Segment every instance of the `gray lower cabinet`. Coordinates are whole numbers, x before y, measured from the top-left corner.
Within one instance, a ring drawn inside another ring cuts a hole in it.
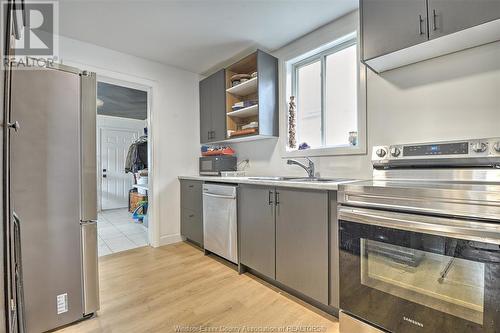
[[[203,216],[202,193],[202,181],[192,180],[180,180],[181,194],[180,193],[181,200],[181,235],[185,237],[189,240],[197,243],[201,246],[203,246]]]
[[[291,189],[277,188],[276,201],[276,280],[285,285],[311,298],[324,304],[328,304],[329,293],[328,284],[329,251],[328,242],[329,238],[328,231],[328,193],[324,191],[319,191],[299,189]]]
[[[240,185],[238,196],[238,217],[240,262],[244,265],[270,278],[275,279],[275,218],[274,213],[275,209],[274,204],[274,188],[262,186]]]
[[[337,191],[329,191],[330,209],[330,269],[330,294],[329,305],[337,309],[340,309],[339,291],[340,293],[339,286],[340,273],[339,268],[339,224],[337,216]]]
[[[460,1],[440,0],[428,0],[429,32],[429,39],[436,38],[488,22],[493,20],[500,19],[500,0],[464,0]]]

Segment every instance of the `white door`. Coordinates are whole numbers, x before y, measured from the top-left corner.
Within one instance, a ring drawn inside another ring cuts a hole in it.
[[[126,129],[100,128],[100,139],[101,145],[100,149],[101,179],[101,208],[102,210],[128,207],[128,195],[129,191],[132,187],[134,179],[132,173],[125,173],[125,162],[130,145],[141,135],[140,130]]]

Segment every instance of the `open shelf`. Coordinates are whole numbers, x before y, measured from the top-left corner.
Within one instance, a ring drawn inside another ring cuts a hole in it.
[[[244,135],[225,139],[225,140],[218,141],[215,143],[232,143],[245,142],[261,140],[272,139],[277,139],[277,137],[276,136],[272,136],[256,134],[251,134],[249,135]]]
[[[229,93],[238,96],[245,96],[256,93],[257,92],[258,84],[258,78],[256,77],[237,85],[226,90]]]
[[[240,118],[246,118],[254,116],[258,116],[258,104],[251,106],[227,113],[227,116],[231,117]]]

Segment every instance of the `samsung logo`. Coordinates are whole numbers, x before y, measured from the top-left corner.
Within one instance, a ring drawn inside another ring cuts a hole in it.
[[[403,316],[403,320],[412,324],[416,326],[418,326],[422,328],[425,326],[421,323],[415,320],[409,318],[405,316]]]

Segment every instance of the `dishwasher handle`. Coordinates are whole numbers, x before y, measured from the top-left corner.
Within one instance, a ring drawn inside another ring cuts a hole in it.
[[[216,194],[204,192],[203,195],[205,196],[217,198],[228,199],[234,199],[237,197],[233,196],[229,196]]]

